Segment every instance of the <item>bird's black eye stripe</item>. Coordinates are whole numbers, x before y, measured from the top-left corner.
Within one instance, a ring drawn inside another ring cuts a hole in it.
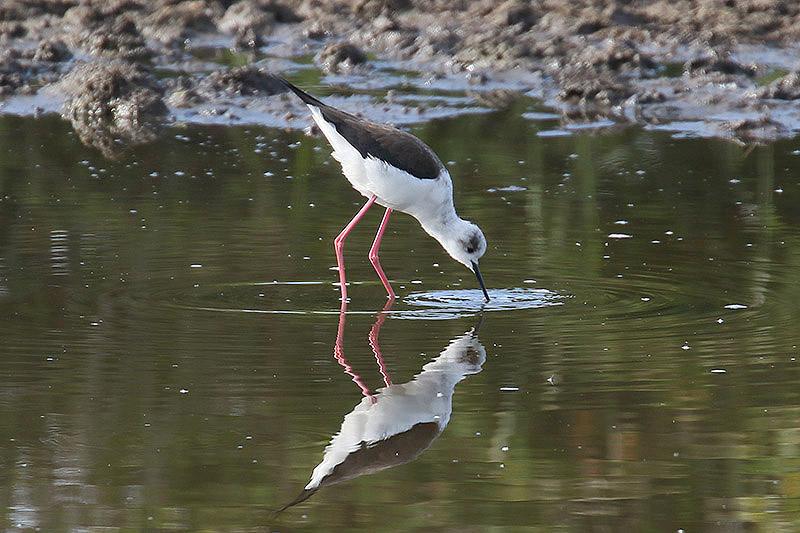
[[[470,236],[469,240],[463,243],[465,251],[469,254],[476,252],[479,247],[479,236],[477,234]]]

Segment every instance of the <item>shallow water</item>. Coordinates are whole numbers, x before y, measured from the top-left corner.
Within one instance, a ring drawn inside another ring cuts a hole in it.
[[[385,293],[365,257],[381,215],[377,208],[354,230],[345,249],[352,302],[341,322],[331,241],[362,202],[343,180],[323,141],[267,128],[202,126],[168,129],[157,144],[137,147],[113,163],[82,145],[60,119],[0,117],[0,520],[3,530],[334,530],[646,530],[792,530],[800,527],[800,305],[800,152],[790,140],[750,150],[720,141],[670,138],[669,133],[631,129],[596,137],[577,130],[563,136],[556,123],[526,120],[524,101],[510,111],[440,120],[412,130],[435,148],[454,176],[459,214],[480,224],[490,243],[480,267],[494,300],[484,307],[473,275],[454,262],[406,215],[393,216],[380,254],[400,299],[384,314]],[[343,479],[275,515],[302,493],[318,463],[332,463],[338,450],[325,448],[340,428],[345,441],[353,418],[392,441],[363,449],[335,472]]]

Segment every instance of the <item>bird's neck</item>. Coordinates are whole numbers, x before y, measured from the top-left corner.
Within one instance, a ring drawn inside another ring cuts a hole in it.
[[[470,268],[469,264],[465,262],[459,252],[462,246],[458,239],[464,232],[464,227],[470,224],[456,215],[455,210],[452,210],[452,212],[444,216],[440,216],[424,222],[421,221],[422,228],[432,237],[439,242],[444,249],[452,258]]]
[[[454,209],[449,210],[445,210],[436,216],[425,219],[418,219],[423,229],[432,237],[444,245],[443,238],[451,234],[453,229],[459,225],[465,223],[456,213]]]

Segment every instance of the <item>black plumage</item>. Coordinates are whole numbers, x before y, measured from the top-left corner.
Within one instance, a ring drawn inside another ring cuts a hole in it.
[[[333,125],[339,134],[343,136],[365,159],[369,156],[379,159],[420,179],[436,179],[444,167],[432,149],[414,135],[394,127],[365,120],[327,105],[282,78],[277,78],[305,103],[319,108],[324,119]]]

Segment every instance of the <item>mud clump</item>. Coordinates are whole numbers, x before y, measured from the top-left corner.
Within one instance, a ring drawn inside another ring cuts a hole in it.
[[[25,68],[21,62],[22,56],[18,51],[10,50],[6,50],[0,53],[0,96],[5,96],[14,94],[25,85],[27,76],[26,77]]]
[[[31,80],[37,80],[40,85],[59,78],[60,62],[67,59],[70,55],[68,51],[63,48],[57,43],[52,43],[42,43],[35,49],[29,49],[21,50],[12,48],[0,51],[0,97],[4,97],[16,95],[33,95],[36,91],[36,87],[31,84]]]
[[[467,93],[480,105],[489,108],[498,110],[507,108],[511,106],[513,102],[519,99],[521,95],[520,91],[505,89],[492,89],[494,90],[470,91]]]
[[[765,98],[785,100],[795,100],[800,99],[800,73],[796,72],[792,72],[772,82],[768,85],[756,91],[757,98]]]
[[[497,25],[502,26],[513,27],[515,32],[521,33],[530,30],[539,20],[541,13],[533,7],[530,3],[517,0],[511,0],[505,2],[489,13],[490,21]]]
[[[168,111],[162,100],[162,91],[155,77],[141,65],[120,60],[113,60],[105,62],[93,62],[79,65],[53,88],[68,96],[64,111],[71,116],[84,115],[101,119],[138,121],[140,117],[151,116],[165,116]]]
[[[158,125],[166,117],[168,110],[162,98],[162,91],[155,77],[140,65],[121,60],[113,60],[105,62],[95,62],[83,64],[75,68],[66,77],[49,88],[51,92],[67,97],[63,112],[83,142],[99,149],[108,157],[114,158],[129,145],[150,142],[156,138]]]
[[[166,84],[169,90],[169,95],[165,101],[168,106],[175,108],[189,108],[200,104],[206,99],[198,93],[197,82],[188,76],[181,76],[169,81]]]
[[[612,39],[607,39],[596,45],[586,47],[576,53],[570,64],[580,66],[584,69],[593,71],[606,70],[621,72],[635,73],[644,77],[648,77],[654,74],[657,64],[652,55],[642,51],[635,42],[628,40],[623,41]]]
[[[211,108],[204,109],[204,113],[223,114],[228,103],[238,101],[243,107],[247,106],[247,99],[269,96],[279,94],[286,90],[283,85],[269,70],[251,65],[237,68],[217,70],[201,77],[183,75],[176,78],[171,78],[164,81],[165,90],[167,94],[166,103],[173,108],[185,109],[210,103]]]
[[[19,72],[0,71],[0,96],[4,96],[14,94],[25,85],[25,79]]]
[[[37,62],[48,62],[53,63],[66,61],[72,58],[73,55],[65,43],[58,39],[49,39],[39,43],[32,59]]]
[[[315,61],[325,73],[329,73],[350,72],[357,66],[365,64],[367,60],[366,54],[354,45],[348,42],[334,42],[324,47],[315,57]]]
[[[132,59],[145,59],[155,55],[147,46],[144,38],[133,21],[129,17],[117,18],[112,24],[104,25],[88,34],[82,46],[92,55],[103,57],[118,57]]]
[[[144,36],[169,46],[179,46],[188,39],[197,34],[210,33],[216,31],[215,19],[220,19],[224,13],[220,4],[198,0],[191,0],[171,5],[165,2],[144,18],[142,25],[142,32]]]
[[[258,33],[266,33],[271,25],[275,22],[274,17],[270,12],[265,10],[254,0],[243,0],[230,5],[217,25],[218,29],[225,33],[233,34],[248,31],[252,31]]]
[[[264,44],[262,36],[270,32],[271,26],[275,23],[275,19],[270,12],[262,9],[258,2],[251,0],[243,0],[233,4],[227,9],[217,25],[218,29],[224,33],[235,35],[235,47],[240,48],[255,48]]]
[[[356,0],[351,9],[354,14],[360,17],[374,18],[382,15],[384,16],[401,11],[410,10],[413,6],[411,0]]]
[[[568,106],[563,110],[567,116],[581,115],[590,117],[594,115],[606,115],[611,114],[611,108],[620,104],[635,93],[634,88],[622,78],[605,71],[597,72],[578,67],[568,67],[558,73],[557,80],[561,89],[557,97]]]
[[[235,33],[247,29],[252,29],[258,32],[267,32],[271,26],[280,23],[295,23],[303,20],[292,8],[287,5],[276,2],[257,0],[241,0],[230,4],[217,24],[218,29],[225,33]]]
[[[755,119],[740,119],[723,122],[717,126],[720,132],[720,136],[727,137],[736,142],[743,145],[765,144],[785,135],[788,133],[783,125],[775,121],[769,115],[765,115]]]
[[[244,66],[236,69],[217,71],[202,78],[197,87],[198,94],[207,99],[215,99],[221,96],[261,96],[278,94],[285,90],[282,84],[267,70],[253,66]]]
[[[731,58],[729,51],[718,52],[717,50],[710,50],[708,55],[696,58],[685,63],[684,68],[684,73],[693,75],[706,74],[718,74],[735,77],[739,76],[752,77],[756,75],[757,71],[757,67],[753,65],[744,65]]]

